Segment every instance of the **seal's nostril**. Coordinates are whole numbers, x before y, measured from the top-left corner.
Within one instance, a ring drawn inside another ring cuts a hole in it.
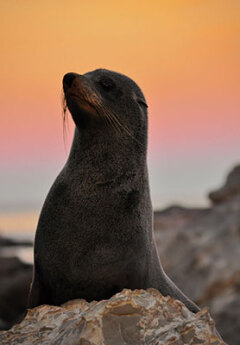
[[[65,74],[65,75],[63,79],[63,84],[68,85],[66,86],[71,87],[72,83],[76,76],[76,74],[72,73],[69,73]]]

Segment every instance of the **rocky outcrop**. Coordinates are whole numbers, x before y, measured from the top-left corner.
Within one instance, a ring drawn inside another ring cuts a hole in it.
[[[213,202],[213,206],[205,209],[189,209],[177,206],[155,213],[155,234],[160,257],[166,272],[177,285],[192,299],[202,307],[206,305],[210,307],[211,314],[216,322],[216,326],[225,341],[232,345],[240,345],[240,339],[240,242],[240,165],[230,173],[224,186],[217,191],[210,194]]]
[[[14,257],[9,258],[5,257],[0,257],[0,329],[7,329],[9,328],[21,319],[26,309],[27,299],[30,284],[32,275],[32,265],[21,262],[18,258]]]
[[[32,265],[23,262],[16,257],[9,257],[5,256],[5,251],[10,248],[30,247],[34,244],[30,241],[24,240],[17,240],[0,236],[0,329],[8,329],[21,319],[25,313],[28,295],[32,274]]]
[[[14,247],[31,246],[29,247],[33,246],[33,243],[31,241],[23,240],[18,240],[7,238],[4,237],[0,235],[0,254],[1,252],[1,248],[6,247]]]
[[[240,165],[238,165],[231,171],[227,177],[225,185],[217,190],[208,194],[211,201],[215,204],[225,202],[234,198],[240,196]]]
[[[19,324],[14,326],[11,330],[0,332],[0,345],[15,345],[19,344],[26,345],[42,344],[47,345],[138,345],[167,345],[200,344],[217,345],[224,344],[214,333],[214,323],[206,308],[195,314],[189,311],[181,302],[168,297],[164,297],[155,289],[130,291],[125,289],[108,300],[88,303],[84,300],[76,300],[66,303],[60,307],[50,306],[41,306],[28,311],[26,318]]]

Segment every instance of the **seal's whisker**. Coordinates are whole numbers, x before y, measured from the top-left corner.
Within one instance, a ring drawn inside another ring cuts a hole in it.
[[[109,124],[107,125],[112,126],[110,120],[109,122],[109,118],[103,115],[101,111],[100,103],[98,99],[95,99],[95,101],[94,106],[99,116],[103,118],[106,124]],[[87,96],[89,95],[86,95],[86,98],[89,103],[92,100],[89,98],[92,98]]]
[[[118,126],[117,125],[109,115],[110,114],[104,113],[105,116],[104,116],[108,121],[109,125],[112,127],[118,137],[119,133],[121,136],[121,133]]]
[[[104,114],[107,119],[108,117],[109,123],[110,124],[111,124],[113,129],[115,129],[116,133],[117,134],[122,135],[122,130],[120,129],[124,129],[130,137],[134,138],[133,137],[133,136],[128,129],[123,126],[113,113],[113,112],[108,110],[104,104],[102,102],[100,98],[96,93],[92,93],[90,94],[84,90],[82,90],[83,93],[86,100],[96,107],[96,110],[97,108],[99,114]]]
[[[92,91],[92,93],[88,93],[90,92],[87,90],[82,90],[83,95],[86,100],[94,106],[100,106],[101,104],[101,103],[100,99],[98,95]]]
[[[121,136],[123,132],[122,132],[121,128],[117,122],[116,122],[112,116],[112,113],[107,110],[106,107],[103,107],[103,111],[105,115],[106,116],[108,117],[112,124],[112,127],[114,127],[116,131],[117,134]]]
[[[62,113],[63,119],[63,138],[65,151],[67,151],[66,142],[67,137],[67,133],[69,130],[67,112],[67,108],[66,99],[64,93],[62,95],[62,105],[63,109]]]
[[[125,127],[112,111],[106,110],[105,109],[105,114],[106,112],[109,116],[115,123],[119,129],[120,130],[120,134],[122,134],[124,132],[134,140],[140,144],[141,146],[142,144],[142,143],[138,141],[135,137],[126,126]]]
[[[115,115],[113,111],[110,110],[110,111],[103,105],[101,105],[101,107],[105,114],[109,114],[107,115],[110,116],[113,121],[118,125],[119,129],[122,129],[127,134],[134,139],[137,140],[127,127],[123,125],[116,115]]]
[[[116,122],[112,116],[111,112],[110,112],[105,109],[105,114],[110,120],[112,124],[112,126],[116,129],[116,133],[121,136],[123,133],[122,129],[121,128],[117,122]]]
[[[121,135],[122,134],[118,124],[115,122],[104,105],[100,102],[99,103],[99,99],[95,100],[95,105],[98,112],[100,116],[101,116],[108,120],[109,125],[113,128],[117,135]]]
[[[114,130],[117,136],[121,136],[122,133],[119,127],[112,118],[106,111],[104,114],[105,116],[108,120],[111,126]]]
[[[118,136],[119,133],[118,128],[116,126],[113,122],[111,118],[108,118],[110,117],[106,114],[105,113],[103,114],[97,110],[97,111],[100,117],[101,116],[103,118],[106,123],[107,124],[115,131]]]
[[[135,140],[138,144],[143,145],[141,142],[136,139],[136,138],[126,126],[121,123],[121,122],[115,114],[112,111],[110,112],[112,117],[122,130],[134,140]]]

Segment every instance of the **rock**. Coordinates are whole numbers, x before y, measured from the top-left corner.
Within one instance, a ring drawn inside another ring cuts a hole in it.
[[[0,235],[0,306],[0,329],[8,329],[22,318],[26,309],[28,293],[31,280],[32,272],[32,265],[27,264],[22,262],[16,257],[6,257],[2,256],[3,255],[3,251],[6,247],[29,246],[33,245],[31,241],[16,240],[3,237]]]
[[[227,177],[225,185],[216,191],[209,193],[209,197],[214,204],[216,204],[224,202],[237,196],[239,196],[240,198],[240,165],[238,165],[231,171]]]
[[[0,257],[0,322],[0,329],[8,329],[22,318],[26,308],[29,289],[32,275],[32,265],[26,264],[21,262],[18,258],[14,257],[10,258]]]
[[[175,228],[161,229],[155,231],[156,239],[159,252],[164,268],[174,281],[192,298],[196,301],[202,300],[202,296],[207,288],[219,280],[228,279],[237,272],[239,271],[239,263],[240,233],[240,207],[233,202],[228,202],[227,204],[215,206],[214,208],[200,212],[184,224],[179,228]]]
[[[240,195],[237,191],[240,186],[240,165],[229,174],[226,185],[221,189],[221,202],[214,202],[213,206],[205,209],[189,209],[175,206],[155,213],[155,236],[160,257],[166,272],[181,289],[188,296],[201,306],[209,306],[217,328],[224,340],[233,345],[240,345],[240,284],[239,280],[240,270],[239,264],[240,252]]]
[[[240,273],[238,272],[228,279],[218,281],[207,289],[203,298],[203,302],[201,304],[209,305],[211,310],[211,314],[214,315],[214,320],[216,323],[217,327],[221,334],[228,343],[232,345],[240,345],[240,333],[239,329],[240,325],[239,319],[240,315]]]
[[[0,249],[1,251],[1,247],[8,247],[25,246],[33,246],[33,243],[31,241],[23,240],[18,240],[7,238],[4,237],[0,235]]]
[[[108,300],[88,303],[84,300],[76,300],[68,302],[59,307],[45,305],[29,310],[27,315],[21,323],[14,326],[11,330],[0,332],[0,345],[13,345],[17,344],[28,345],[41,344],[50,345],[138,345],[142,344],[151,345],[166,345],[201,344],[216,345],[225,344],[214,333],[214,323],[206,308],[195,314],[189,311],[181,302],[168,297],[164,297],[155,289],[130,291],[125,289]]]

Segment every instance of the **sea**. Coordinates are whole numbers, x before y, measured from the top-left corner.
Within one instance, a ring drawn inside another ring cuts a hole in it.
[[[39,214],[40,213],[36,211],[32,212],[28,211],[24,212],[23,211],[15,212],[0,212],[0,237],[11,239],[19,242],[30,241],[33,243]],[[8,257],[16,256],[24,262],[29,263],[33,263],[33,246],[24,246],[5,246],[1,248],[1,256]]]

